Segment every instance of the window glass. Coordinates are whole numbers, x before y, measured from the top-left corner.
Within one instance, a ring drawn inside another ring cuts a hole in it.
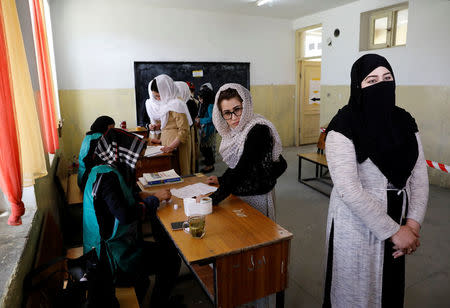
[[[395,45],[405,45],[406,43],[407,30],[408,20],[408,9],[404,9],[396,12],[396,20],[397,20],[396,24],[395,41]]]
[[[374,31],[373,44],[375,45],[382,44],[386,44],[387,42],[387,33],[388,17],[383,17],[375,19],[374,24]]]

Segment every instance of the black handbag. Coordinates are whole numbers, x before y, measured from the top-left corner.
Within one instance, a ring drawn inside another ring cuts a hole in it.
[[[92,250],[76,259],[70,259],[63,257],[56,258],[47,263],[42,265],[28,273],[24,281],[24,299],[31,299],[33,302],[32,307],[36,301],[39,307],[65,307],[69,308],[100,307],[99,304],[103,307],[118,307],[118,303],[114,292],[115,290],[111,280],[107,279],[108,273],[104,274],[105,265],[101,264],[97,256],[95,249]],[[56,287],[53,279],[57,274],[64,275],[67,280],[67,284],[65,288],[60,285]],[[57,267],[58,269],[52,271],[52,267]],[[23,306],[28,306],[25,300]]]

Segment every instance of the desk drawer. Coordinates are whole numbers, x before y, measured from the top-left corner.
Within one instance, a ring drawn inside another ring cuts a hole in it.
[[[257,248],[240,253],[223,257],[216,260],[217,298],[217,307],[232,307],[246,303],[254,299],[258,299],[283,290],[287,287],[288,277],[287,273],[289,258],[290,244],[290,240],[285,240],[271,245]]]

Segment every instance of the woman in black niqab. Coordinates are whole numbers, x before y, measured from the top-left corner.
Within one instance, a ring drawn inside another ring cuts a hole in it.
[[[328,125],[327,132],[333,130],[342,134],[354,142],[358,164],[370,158],[388,180],[398,189],[403,189],[416,163],[418,155],[418,147],[415,134],[418,130],[415,120],[407,111],[395,105],[395,80],[391,66],[384,57],[374,54],[367,54],[358,59],[354,64],[351,71],[351,93],[348,105],[341,109]],[[389,70],[392,77],[388,80],[384,80],[375,84],[362,88],[361,84],[371,72],[381,66]]]

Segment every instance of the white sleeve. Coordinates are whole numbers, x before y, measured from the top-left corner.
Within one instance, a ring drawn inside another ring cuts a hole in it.
[[[419,133],[416,133],[418,148],[419,155],[415,166],[412,172],[409,184],[411,192],[410,200],[410,204],[408,206],[408,212],[407,217],[416,220],[420,224],[422,224],[425,214],[427,207],[428,198],[429,192],[429,183],[428,179],[427,166],[425,160],[423,149],[420,138]]]

